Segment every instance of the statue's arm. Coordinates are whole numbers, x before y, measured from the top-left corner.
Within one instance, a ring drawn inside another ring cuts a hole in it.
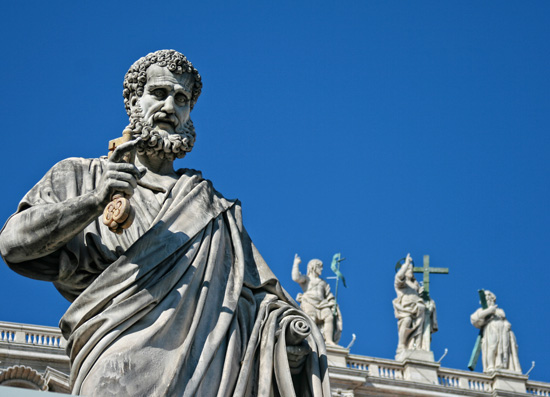
[[[327,282],[323,280],[324,284],[324,289],[325,299],[330,302],[334,302],[335,300],[335,298],[331,291],[330,286]]]
[[[307,281],[307,277],[300,273],[299,266],[301,262],[301,258],[296,253],[295,255],[291,276],[292,276],[292,280],[300,284],[301,285],[306,283]]]
[[[58,201],[51,196],[55,196],[55,185],[59,185],[64,178],[63,170],[54,169],[49,172],[50,176],[58,181],[52,187],[52,192],[47,192],[48,199],[38,204],[24,208],[10,218],[0,233],[0,252],[5,260],[9,263],[19,263],[43,257],[56,251],[65,245],[101,214],[115,192],[123,192],[127,197],[131,196],[142,173],[132,164],[108,161],[95,189],[77,196]],[[71,183],[71,178],[66,177],[66,183]]]
[[[406,276],[405,275],[408,268],[408,266],[412,266],[412,264],[406,263],[398,270],[398,271],[395,276],[395,284],[396,288],[401,288],[404,284]]]
[[[101,214],[101,203],[98,197],[93,193],[88,194],[70,199],[59,203],[45,204],[34,206],[20,212],[11,217],[0,234],[0,251],[4,259],[10,263],[18,263],[42,257],[57,251]]]
[[[483,308],[478,309],[472,314],[470,319],[473,326],[479,329],[483,328],[489,321],[492,314],[494,314],[496,309],[496,306],[490,306],[490,307],[486,309],[481,309]]]

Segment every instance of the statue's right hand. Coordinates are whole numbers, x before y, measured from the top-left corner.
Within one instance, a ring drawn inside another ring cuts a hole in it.
[[[487,316],[492,315],[496,312],[497,306],[495,305],[491,305],[493,306],[489,306],[488,308],[484,310],[483,315]]]
[[[145,171],[140,171],[135,165],[126,163],[115,163],[109,161],[99,182],[96,188],[95,194],[100,204],[107,204],[115,193],[123,193],[127,199],[132,196],[137,185],[137,181],[145,174]]]
[[[106,167],[103,174],[96,187],[95,194],[100,204],[107,204],[115,193],[123,193],[127,199],[132,196],[137,185],[137,181],[145,175],[146,169],[139,169],[133,164],[122,162],[126,154],[134,150],[140,138],[138,139],[124,143],[117,147],[109,159],[106,163]]]
[[[294,265],[299,265],[301,262],[301,258],[299,257],[297,253],[296,252],[294,259]]]
[[[109,162],[120,163],[124,161],[124,156],[129,153],[136,150],[137,145],[142,139],[141,137],[137,137],[137,138],[127,142],[120,144],[113,152],[109,158]]]

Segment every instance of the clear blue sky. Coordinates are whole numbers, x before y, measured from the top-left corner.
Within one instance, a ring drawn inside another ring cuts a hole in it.
[[[432,346],[437,360],[449,348],[443,366],[465,369],[477,333],[468,318],[478,306],[477,288],[493,290],[516,334],[524,373],[536,361],[531,379],[550,381],[549,297],[550,151],[550,3],[543,1],[443,1],[358,1],[198,2],[164,1],[160,7],[151,2],[11,1],[3,5],[0,109],[4,123],[0,162],[2,188],[0,216],[2,222],[14,212],[20,199],[54,163],[70,156],[95,157],[106,153],[108,140],[119,136],[127,121],[121,96],[123,74],[137,58],[157,49],[173,48],[184,52],[203,75],[204,89],[192,115],[199,136],[194,151],[177,165],[198,169],[227,197],[242,200],[245,227],[283,285],[294,297],[300,288],[289,278],[294,254],[299,253],[305,262],[316,256],[327,263],[336,251],[348,258],[341,267],[349,286],[338,294],[345,323],[342,344],[347,345],[353,332],[358,336],[351,353],[392,359],[398,341],[392,305],[394,264],[410,251],[417,264],[429,253],[432,265],[450,267],[450,275],[432,275],[431,293],[438,306],[440,331],[434,335]],[[49,284],[26,279],[0,265],[0,320],[55,325],[69,304]]]

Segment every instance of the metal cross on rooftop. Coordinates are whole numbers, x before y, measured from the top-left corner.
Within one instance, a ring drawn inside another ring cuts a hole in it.
[[[439,274],[449,274],[449,268],[433,267],[429,267],[429,255],[424,255],[423,260],[423,267],[413,267],[413,273],[423,273],[424,300],[429,300],[430,273]]]

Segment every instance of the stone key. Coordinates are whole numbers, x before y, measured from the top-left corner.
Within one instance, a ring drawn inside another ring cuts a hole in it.
[[[131,205],[130,201],[121,193],[114,193],[111,200],[106,207],[103,214],[103,223],[110,228],[108,229],[117,234],[122,234],[123,230],[131,226],[135,217],[135,210]],[[122,137],[109,141],[109,158],[118,145],[132,140],[132,130],[128,128],[123,130]],[[133,152],[124,154],[123,162],[133,163],[134,159],[134,155]]]

